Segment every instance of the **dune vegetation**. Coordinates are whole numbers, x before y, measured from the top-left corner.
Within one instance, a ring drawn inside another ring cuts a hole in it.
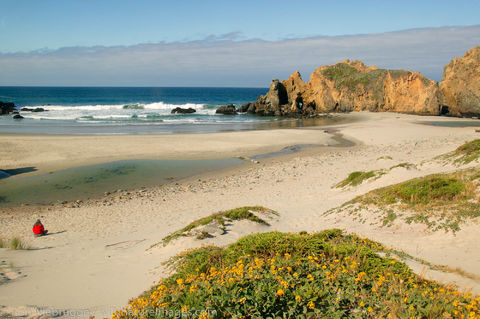
[[[474,218],[480,217],[480,169],[472,168],[445,174],[435,174],[413,179],[397,184],[377,189],[357,197],[338,208],[326,212],[326,214],[344,212],[360,215],[362,211],[376,212],[384,216],[379,220],[385,225],[390,225],[398,216],[408,223],[412,222],[425,224],[431,229],[436,230],[443,229],[447,231],[458,231],[463,223]]]
[[[373,178],[377,178],[384,174],[383,172],[377,171],[372,171],[364,172],[360,171],[357,171],[350,173],[347,178],[335,185],[336,188],[340,188],[350,186],[357,186],[361,184],[366,180]]]
[[[7,248],[13,250],[22,250],[29,249],[29,246],[23,242],[20,238],[16,237],[14,237],[9,240],[7,240],[0,238],[0,248]]]
[[[403,263],[389,256],[389,250],[376,242],[353,235],[345,235],[339,230],[329,230],[313,234],[302,233],[298,234],[274,232],[249,235],[224,248],[209,246],[187,251],[170,260],[170,266],[176,271],[173,275],[161,281],[136,299],[132,299],[127,307],[114,313],[111,318],[164,318],[174,315],[195,318],[480,318],[480,298],[456,290],[452,287],[425,280],[415,274]]]
[[[266,221],[258,217],[256,214],[261,213],[266,213],[275,215],[279,215],[275,211],[259,206],[246,206],[216,213],[192,222],[183,228],[168,235],[162,241],[164,245],[177,238],[184,236],[189,236],[192,230],[200,226],[213,224],[225,230],[225,224],[227,221],[242,220],[249,220],[260,224],[269,225]],[[204,238],[208,237],[208,234],[203,234]]]
[[[455,150],[447,154],[438,157],[439,159],[448,160],[453,160],[454,163],[460,165],[464,164],[468,164],[479,159],[480,159],[480,139],[476,139],[466,143],[460,146]]]
[[[359,171],[355,171],[349,174],[345,179],[333,186],[336,188],[341,188],[350,186],[353,187],[360,185],[367,180],[371,179],[375,180],[386,174],[390,171],[396,168],[403,168],[408,170],[417,168],[415,167],[417,166],[411,163],[403,162],[393,166],[388,169],[372,170],[367,172]]]

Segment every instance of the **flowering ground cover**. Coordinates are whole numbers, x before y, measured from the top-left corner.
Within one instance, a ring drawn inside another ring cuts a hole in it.
[[[169,264],[176,270],[175,274],[163,280],[139,297],[131,300],[128,306],[114,313],[111,318],[166,318],[174,316],[188,318],[480,318],[480,297],[457,291],[454,287],[442,285],[432,281],[427,281],[415,274],[403,263],[389,257],[389,249],[371,240],[353,235],[344,235],[341,230],[329,230],[313,234],[302,233],[298,234],[274,232],[249,235],[225,248],[209,246],[184,252],[172,259]]]

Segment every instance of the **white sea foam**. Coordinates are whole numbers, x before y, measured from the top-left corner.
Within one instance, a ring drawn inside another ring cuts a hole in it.
[[[142,104],[138,103],[117,105],[89,105],[69,106],[55,105],[41,106],[47,111],[43,112],[21,112],[22,116],[32,119],[41,120],[66,120],[83,122],[116,121],[120,120],[127,121],[132,121],[139,120],[144,121],[148,120],[153,121],[158,121],[166,117],[170,118],[179,122],[184,122],[184,117],[199,115],[215,115],[215,109],[208,108],[204,108],[204,104],[187,103],[182,105],[169,104],[161,102],[154,102],[156,103]],[[186,108],[194,108],[197,112],[190,115],[186,115],[180,114],[172,115],[170,111],[177,107]],[[198,120],[197,118],[185,121],[188,122]],[[33,108],[37,106],[26,106],[29,108]]]

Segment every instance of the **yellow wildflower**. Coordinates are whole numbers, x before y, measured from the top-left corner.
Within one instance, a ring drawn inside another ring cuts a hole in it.
[[[210,318],[207,312],[203,311],[198,318],[201,319],[206,319]]]

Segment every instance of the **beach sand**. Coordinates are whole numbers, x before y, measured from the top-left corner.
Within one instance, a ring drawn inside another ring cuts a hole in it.
[[[303,149],[293,154],[259,159],[259,163],[247,162],[240,166],[190,178],[160,187],[116,193],[94,200],[85,201],[75,209],[59,205],[40,208],[24,207],[4,209],[0,215],[0,224],[3,238],[19,237],[34,249],[19,251],[0,249],[0,265],[4,278],[0,287],[0,311],[16,315],[52,314],[50,310],[70,310],[64,315],[77,314],[87,318],[91,315],[101,318],[126,305],[129,299],[140,294],[170,272],[161,262],[186,249],[208,244],[225,245],[253,232],[274,231],[294,232],[303,231],[313,232],[331,228],[339,228],[365,236],[433,263],[460,269],[480,277],[480,252],[477,248],[480,237],[479,224],[473,221],[456,234],[430,231],[421,225],[398,223],[388,227],[359,223],[346,214],[323,214],[328,210],[371,190],[428,174],[452,171],[459,168],[433,160],[437,156],[451,151],[465,142],[480,137],[473,128],[427,126],[418,123],[425,120],[458,121],[463,120],[385,113],[355,113],[362,120],[329,128],[357,144],[351,147],[316,147]],[[334,144],[333,136],[322,129],[301,129],[165,136],[28,136],[6,135],[1,137],[0,167],[5,169],[34,166],[41,172],[62,168],[127,158],[217,158],[252,155],[277,151],[288,145],[301,144]],[[243,221],[230,225],[227,234],[200,241],[191,237],[175,240],[168,245],[149,248],[168,234],[183,227],[194,220],[219,211],[247,205],[261,205],[277,211],[280,216],[270,221],[271,226],[258,225]],[[376,180],[366,182],[355,188],[331,188],[353,171],[366,171],[391,167],[402,162],[416,163],[417,169],[395,168]],[[412,269],[445,283],[455,282],[461,288],[480,293],[480,281],[457,274],[426,270],[422,264],[411,263]],[[31,234],[31,225],[40,217],[52,235],[34,239]]]
[[[310,130],[304,129],[285,129],[281,130],[263,130],[255,131],[164,135],[119,135],[97,136],[89,135],[85,136],[51,135],[18,135],[8,134],[0,135],[0,168],[4,170],[28,167],[33,167],[37,170],[29,174],[39,174],[47,172],[81,166],[128,159],[165,159],[170,160],[213,159],[239,157],[248,157],[253,155],[277,152],[288,146],[300,144],[311,144],[315,145],[334,144],[331,135],[317,129]]]

